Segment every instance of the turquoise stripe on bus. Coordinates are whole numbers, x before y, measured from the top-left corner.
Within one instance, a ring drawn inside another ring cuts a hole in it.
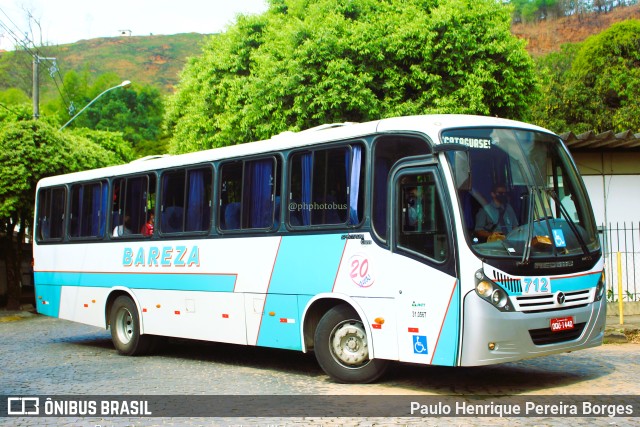
[[[307,295],[311,296],[332,291],[345,246],[347,241],[342,239],[337,233],[324,235],[286,236],[282,238],[270,282],[257,343],[260,346],[301,350],[300,331],[301,312],[305,307],[299,307],[297,294]],[[306,302],[309,298],[301,297],[302,302]],[[268,313],[274,313],[273,317]]]
[[[214,292],[233,292],[237,276],[230,274],[178,274],[156,273],[109,273],[87,272],[34,272],[34,279],[36,284],[63,286],[108,287],[121,286],[134,289],[147,289]]]
[[[446,366],[456,366],[458,350],[458,342],[460,311],[460,286],[456,280],[455,286],[439,337],[431,364]]]
[[[565,292],[570,292],[588,289],[596,286],[602,272],[596,272],[594,273],[572,277],[560,278],[551,277],[551,292],[556,292],[560,291]]]
[[[36,284],[35,283],[35,288],[36,306],[38,313],[49,316],[58,317],[59,313],[61,296],[61,286],[51,285]]]

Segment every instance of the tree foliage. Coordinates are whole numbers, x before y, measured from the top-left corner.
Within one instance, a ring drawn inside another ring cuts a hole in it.
[[[68,127],[75,128],[86,128],[101,131],[119,132],[125,140],[129,142],[133,149],[138,155],[155,154],[164,152],[164,148],[157,145],[157,141],[161,139],[162,124],[164,109],[162,97],[158,89],[150,86],[143,86],[112,90],[106,93],[73,121]],[[110,73],[102,75],[90,85],[88,72],[82,73],[71,71],[65,74],[64,81],[65,92],[75,108],[76,113],[107,89],[119,85],[122,81],[116,74]],[[57,101],[51,109],[52,112],[64,110],[61,102]]]
[[[171,148],[172,152],[184,152],[266,138],[285,130],[298,130],[324,123],[342,121],[365,121],[389,116],[434,113],[471,113],[523,118],[537,87],[532,62],[523,45],[510,32],[510,9],[492,0],[357,0],[271,0],[269,10],[261,15],[242,17],[225,33],[212,37],[204,47],[202,56],[192,59],[183,71],[177,92],[170,100],[165,118],[169,132],[172,136]]]
[[[540,71],[548,77],[542,102],[538,103],[538,108],[534,115],[539,123],[559,132],[570,130],[577,132],[593,130],[597,132],[635,130],[640,129],[640,66],[640,20],[629,20],[611,26],[608,30],[589,38],[581,44],[566,46],[562,54],[551,54],[539,62]]]
[[[39,180],[48,176],[89,169],[120,163],[128,159],[127,149],[122,147],[123,141],[105,133],[93,141],[78,133],[62,132],[43,121],[27,120],[5,117],[0,124],[0,233],[7,274],[9,301],[10,306],[16,307],[19,300],[20,286],[19,262],[21,258],[21,243],[24,239],[25,231],[30,228],[32,220],[36,185]]]

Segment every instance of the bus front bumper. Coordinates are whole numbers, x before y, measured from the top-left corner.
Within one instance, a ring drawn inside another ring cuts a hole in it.
[[[536,313],[502,312],[483,300],[474,292],[470,292],[464,299],[464,321],[460,360],[460,366],[477,366],[507,362],[588,348],[601,345],[604,336],[606,316],[606,303],[605,299],[577,308]],[[552,332],[550,326],[552,319],[573,317],[575,329],[568,331]]]

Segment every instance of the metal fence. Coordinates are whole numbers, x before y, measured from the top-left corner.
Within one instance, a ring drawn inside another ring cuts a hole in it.
[[[621,223],[609,223],[607,227],[604,223],[599,229],[600,237],[605,259],[605,267],[607,286],[607,295],[608,301],[619,301],[619,283],[622,283],[622,301],[640,301],[640,272],[637,264],[640,260],[640,223]]]

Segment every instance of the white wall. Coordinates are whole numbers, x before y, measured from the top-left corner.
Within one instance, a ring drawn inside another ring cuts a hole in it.
[[[617,222],[621,227],[625,222],[628,226],[632,223],[638,224],[640,221],[640,175],[607,175],[603,176],[593,175],[583,176],[583,177],[594,211],[596,222],[599,226],[606,223],[615,227]]]

